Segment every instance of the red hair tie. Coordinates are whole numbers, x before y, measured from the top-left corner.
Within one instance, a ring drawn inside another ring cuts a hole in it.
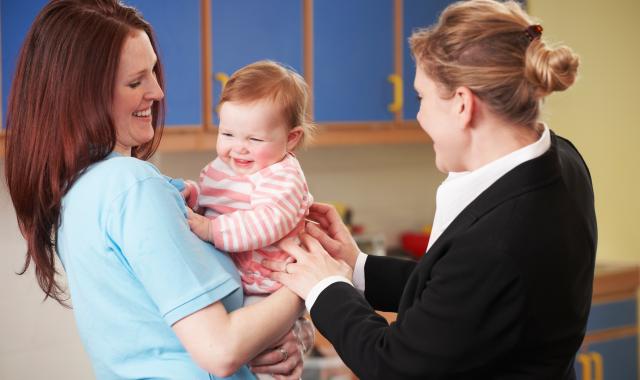
[[[531,42],[532,41],[540,38],[542,34],[543,28],[542,26],[538,24],[533,24],[535,25],[531,25],[525,29],[525,33]]]

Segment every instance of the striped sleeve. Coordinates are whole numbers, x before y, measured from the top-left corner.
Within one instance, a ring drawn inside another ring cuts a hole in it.
[[[266,247],[278,241],[286,236],[298,226],[307,213],[312,200],[307,187],[304,177],[299,169],[290,165],[280,165],[277,170],[265,170],[261,171],[254,190],[251,195],[251,208],[247,210],[240,210],[227,214],[218,216],[211,224],[211,236],[216,247],[229,252],[242,252]]]

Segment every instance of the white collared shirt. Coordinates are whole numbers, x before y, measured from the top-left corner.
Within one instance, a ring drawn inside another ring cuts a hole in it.
[[[551,144],[550,131],[544,124],[544,130],[540,138],[535,142],[491,162],[473,171],[465,172],[451,172],[438,188],[436,195],[436,210],[427,252],[455,218],[474,200],[501,177],[522,163],[537,158],[546,152]],[[310,311],[313,304],[321,292],[328,286],[337,281],[350,282],[345,278],[337,276],[331,276],[332,282],[327,278],[315,285],[309,293],[305,301],[306,307]],[[353,284],[359,291],[364,291],[364,265],[368,256],[360,251],[355,266],[353,276]]]

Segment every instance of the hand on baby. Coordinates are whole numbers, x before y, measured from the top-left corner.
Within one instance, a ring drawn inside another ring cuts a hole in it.
[[[210,242],[212,241],[212,237],[210,235],[210,223],[211,221],[207,218],[194,212],[190,209],[187,209],[187,213],[188,223],[191,230],[193,232],[201,239]]]

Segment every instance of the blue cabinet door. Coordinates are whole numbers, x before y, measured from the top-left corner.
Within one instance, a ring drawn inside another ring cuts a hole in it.
[[[160,56],[164,70],[166,111],[165,126],[202,126],[202,79],[201,29],[200,0],[123,0],[126,4],[136,7],[153,27],[155,32]]]
[[[1,48],[0,52],[2,61],[2,119],[2,129],[6,128],[5,127],[7,103],[12,81],[14,75],[16,62],[18,57],[21,46],[32,23],[38,13],[47,2],[47,0],[30,0],[26,1],[6,0],[0,0],[0,42]]]
[[[585,374],[588,378],[593,379],[637,380],[639,378],[638,365],[638,339],[635,335],[623,338],[615,339],[598,343],[591,344],[586,352],[581,352],[578,354],[575,366],[578,379],[582,379]]]
[[[394,119],[394,114],[386,108],[393,100],[393,88],[387,77],[394,72],[393,63],[393,0],[388,0],[320,0],[314,1],[313,12],[313,51],[315,114],[316,122],[387,121]]]
[[[145,19],[151,23],[156,33],[161,57],[165,71],[165,91],[167,104],[166,125],[201,125],[202,113],[202,78],[200,44],[201,33],[200,26],[199,0],[125,0],[126,4],[136,7],[142,12]],[[2,43],[2,110],[6,110],[7,99],[20,47],[33,20],[42,7],[46,4],[47,0],[30,0],[26,1],[2,0],[0,4]]]
[[[403,84],[404,96],[403,119],[410,120],[415,119],[419,108],[419,105],[413,85],[416,67],[416,63],[412,56],[409,45],[408,40],[412,33],[420,28],[424,28],[436,23],[441,12],[450,4],[455,1],[449,0],[404,0],[403,19],[403,31],[404,41],[403,52]]]
[[[267,59],[279,62],[290,67],[302,75],[303,60],[302,37],[303,33],[302,18],[302,0],[212,0],[211,6],[212,34],[212,70],[214,83],[213,90],[213,100],[216,105],[220,97],[222,80],[224,75],[229,76],[238,69],[253,62]],[[214,109],[214,119],[217,124],[217,116]]]

